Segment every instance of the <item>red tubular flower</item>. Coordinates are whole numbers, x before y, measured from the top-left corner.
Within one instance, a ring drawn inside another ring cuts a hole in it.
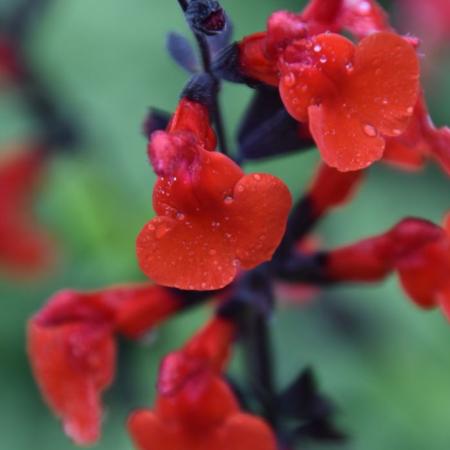
[[[35,190],[39,184],[45,167],[46,159],[45,152],[39,148],[27,150],[23,149],[6,153],[0,160],[0,266],[12,274],[32,274],[40,271],[49,265],[53,258],[53,246],[48,235],[37,225],[31,208]]]
[[[450,216],[449,214],[444,222],[445,233],[439,241],[431,243],[420,250],[410,257],[401,259],[397,264],[397,268],[402,285],[411,298],[420,306],[426,308],[430,308],[440,304],[450,321],[450,298],[448,295],[450,291]]]
[[[241,70],[247,76],[273,86],[278,86],[278,72],[275,64],[273,60],[268,58],[266,51],[266,40],[267,34],[263,32],[261,33],[256,33],[246,37],[238,44],[239,48],[240,58],[239,62]]]
[[[400,37],[392,33],[383,32],[374,34],[362,40],[356,47],[344,37],[333,34],[325,34],[294,42],[285,51],[280,61],[280,91],[284,104],[292,116],[300,121],[309,121],[310,130],[325,162],[341,171],[358,170],[366,167],[383,156],[386,137],[401,135],[405,130],[414,111],[418,93],[419,64],[413,47]]]
[[[234,329],[231,323],[221,319],[215,319],[182,350],[172,353],[163,361],[159,377],[157,402],[154,411],[144,410],[135,412],[129,420],[129,430],[137,447],[141,450],[228,450],[232,449],[241,450],[252,448],[260,450],[276,450],[275,439],[270,429],[262,420],[241,412],[238,404],[231,390],[221,378],[220,373],[226,360]]]
[[[386,233],[331,252],[327,261],[327,268],[330,278],[335,280],[358,281],[377,281],[383,278],[393,271],[397,272],[403,287],[412,300],[419,306],[426,309],[433,308],[439,305],[450,321],[450,216],[448,216],[444,225],[444,230],[426,221],[415,219],[406,219]]]
[[[28,326],[28,350],[33,372],[44,397],[53,411],[62,420],[66,434],[79,444],[90,444],[96,441],[99,436],[102,411],[101,394],[111,383],[114,378],[116,350],[114,333],[120,333],[130,337],[136,337],[173,313],[180,308],[180,303],[168,291],[156,286],[143,285],[110,288],[96,292],[81,293],[69,290],[60,292],[53,297],[40,313],[31,319]]]
[[[441,228],[423,219],[405,219],[384,234],[363,240],[354,244],[337,249],[329,253],[327,261],[327,269],[329,277],[334,280],[357,281],[377,281],[382,279],[395,269],[400,261],[406,261],[415,255],[429,244],[439,242],[443,237],[443,232]]]
[[[244,175],[242,171],[231,159],[213,150],[209,132],[205,141],[205,134],[198,131],[209,128],[206,108],[200,104],[184,99],[180,103],[174,119],[166,132],[153,133],[149,146],[150,159],[158,178],[153,195],[153,206],[158,216],[149,222],[143,229],[137,239],[137,255],[142,270],[158,284],[193,290],[208,290],[222,288],[235,278],[239,266],[248,270],[271,258],[283,235],[291,202],[291,196],[286,186],[275,177],[265,174]],[[185,111],[193,109],[204,111],[194,126],[179,117],[191,118]]]

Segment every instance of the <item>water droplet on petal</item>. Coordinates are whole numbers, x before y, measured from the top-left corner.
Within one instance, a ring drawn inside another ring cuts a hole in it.
[[[228,205],[233,203],[234,200],[233,197],[229,196],[226,196],[224,199],[224,203]]]
[[[408,107],[406,111],[408,115],[412,114],[414,110],[414,108],[412,107]]]
[[[292,87],[295,85],[296,81],[296,77],[294,73],[290,72],[291,73],[286,74],[283,79],[284,82],[287,87]]]
[[[260,181],[261,179],[261,175],[257,174],[254,174],[253,176],[256,181]]]
[[[361,1],[358,7],[358,12],[361,14],[367,14],[370,12],[371,8],[371,7],[370,3],[366,1]]]
[[[397,136],[401,135],[402,134],[402,130],[398,129],[394,129],[393,132],[394,135]]]
[[[319,52],[322,50],[322,46],[320,44],[316,44],[313,48],[314,52],[318,53]]]
[[[183,213],[179,212],[176,215],[176,219],[180,221],[183,221],[185,219],[185,215]]]
[[[324,55],[322,55],[319,60],[322,64],[328,63],[326,62],[328,61],[326,56]]]
[[[370,137],[374,137],[377,135],[377,131],[376,128],[371,125],[366,124],[366,125],[363,126],[363,130],[366,135]]]
[[[237,191],[242,193],[245,189],[244,186],[240,185],[237,187]]]
[[[235,267],[239,267],[240,263],[239,259],[235,259],[232,261],[232,265]]]
[[[155,227],[153,223],[150,223],[147,225],[147,229],[150,231],[154,231],[155,229]]]
[[[352,62],[348,62],[345,67],[347,72],[350,74],[354,71],[354,67]]]
[[[157,239],[161,239],[163,237],[170,231],[170,227],[169,226],[165,224],[161,224],[156,228],[155,235]]]

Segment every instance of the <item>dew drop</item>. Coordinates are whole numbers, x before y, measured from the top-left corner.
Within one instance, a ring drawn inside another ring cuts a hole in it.
[[[232,261],[232,265],[235,267],[239,267],[240,263],[239,259],[235,259]]]
[[[399,129],[394,129],[393,132],[394,135],[397,136],[401,135],[402,133],[403,132]]]
[[[254,174],[253,176],[256,181],[260,181],[261,179],[261,175],[257,174]]]
[[[364,1],[360,3],[358,7],[358,10],[360,14],[366,14],[370,12],[371,8],[370,2]]]
[[[180,221],[183,221],[185,219],[185,215],[183,213],[179,212],[176,215],[176,219]]]
[[[326,56],[324,55],[322,55],[319,60],[322,64],[328,63],[326,62],[328,61]]]
[[[155,226],[151,223],[150,222],[147,226],[147,228],[149,231],[153,231],[155,230]]]
[[[232,204],[234,200],[233,197],[229,196],[226,196],[224,199],[224,203],[228,205]]]
[[[322,50],[322,46],[320,44],[316,44],[313,48],[313,51],[317,53],[321,51]]]
[[[241,193],[245,190],[244,186],[240,185],[237,187],[237,191]]]
[[[161,224],[161,225],[157,227],[155,234],[155,235],[157,239],[161,239],[163,237],[170,231],[170,227],[164,224]]]
[[[294,73],[290,72],[291,73],[286,74],[283,79],[284,82],[287,87],[292,87],[294,86],[296,82],[296,78]]]
[[[408,115],[409,114],[412,114],[414,110],[414,108],[412,107],[408,107],[406,111]]]
[[[201,287],[202,289],[206,289],[207,285],[204,281],[202,284],[201,282]]]
[[[377,135],[377,131],[376,128],[370,125],[367,124],[363,126],[364,133],[368,136],[370,137],[374,137]]]

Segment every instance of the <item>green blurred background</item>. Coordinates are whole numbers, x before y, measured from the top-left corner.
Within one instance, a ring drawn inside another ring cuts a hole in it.
[[[25,321],[55,291],[65,287],[84,289],[98,288],[113,283],[142,280],[134,255],[134,237],[152,214],[150,198],[154,176],[146,160],[146,142],[139,129],[149,105],[172,111],[186,78],[165,53],[165,34],[171,30],[188,33],[175,0],[116,0],[74,1],[54,0],[36,24],[28,50],[37,70],[79,123],[85,139],[77,154],[55,158],[38,201],[38,214],[58,238],[61,246],[58,267],[43,280],[31,283],[0,281],[0,300],[3,306],[0,320],[0,448],[4,450],[69,450],[75,448],[64,436],[59,425],[43,403],[30,374],[25,351]],[[332,395],[339,407],[339,422],[353,439],[342,448],[356,450],[404,449],[413,450],[449,450],[450,442],[450,328],[439,312],[425,313],[414,308],[401,292],[395,278],[379,285],[332,288],[307,306],[281,306],[272,321],[278,383],[282,388],[307,364],[315,367],[324,391]],[[331,215],[320,226],[326,245],[345,243],[386,229],[405,215],[418,215],[438,222],[449,205],[449,182],[435,166],[418,175],[404,173],[379,165],[371,171],[369,179],[352,204]],[[126,450],[132,448],[124,427],[125,418],[131,409],[152,404],[156,369],[161,356],[182,343],[208,315],[207,308],[181,316],[162,327],[150,340],[126,345],[126,361],[122,361],[117,383],[106,395],[107,414],[99,450]],[[269,13],[276,8],[298,9],[301,2],[292,0],[223,0],[223,5],[234,21],[236,37],[262,28]],[[304,189],[318,159],[316,151],[248,165],[248,170],[269,171],[285,180],[296,197]],[[0,144],[5,144],[33,131],[24,106],[11,91],[0,96]],[[438,123],[450,122],[450,57],[443,55],[437,62],[440,68],[428,90],[433,116]],[[223,101],[230,139],[250,94],[246,88],[226,85]],[[234,367],[239,371],[239,360]]]

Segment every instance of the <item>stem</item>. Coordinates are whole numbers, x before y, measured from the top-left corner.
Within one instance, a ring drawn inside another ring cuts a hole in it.
[[[248,367],[248,374],[250,383],[263,409],[262,414],[275,431],[277,428],[277,413],[275,387],[272,361],[273,359],[269,329],[266,316],[253,308],[243,319],[245,321],[244,342],[245,357]]]
[[[212,99],[212,116],[216,131],[220,149],[226,156],[229,153],[226,139],[226,135],[224,127],[224,122],[222,116],[218,98],[218,94],[215,94]],[[211,69],[211,54],[207,39],[204,35],[192,30],[195,36],[199,48],[202,61],[203,71],[209,75],[216,81],[219,88],[218,91],[220,90],[220,80],[217,79]],[[187,0],[177,0],[184,13],[188,9],[189,3]]]

